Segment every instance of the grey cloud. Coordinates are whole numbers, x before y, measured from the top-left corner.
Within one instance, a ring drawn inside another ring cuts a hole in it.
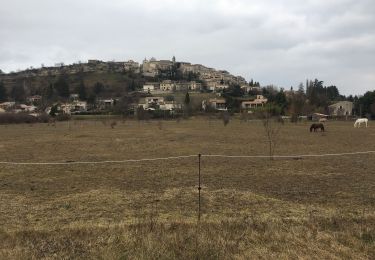
[[[67,63],[94,58],[106,60],[120,60],[133,59],[140,61],[145,57],[154,56],[161,59],[167,59],[174,55],[180,60],[203,64],[244,76],[248,79],[253,78],[262,83],[289,87],[309,78],[317,77],[329,84],[336,84],[344,94],[359,94],[375,88],[375,80],[372,72],[375,66],[372,60],[375,55],[375,3],[371,0],[310,0],[306,1],[292,0],[279,1],[275,0],[262,1],[248,0],[209,0],[205,1],[193,0],[161,0],[157,2],[142,0],[78,1],[68,0],[61,1],[39,0],[30,1],[14,0],[0,0],[0,69],[7,71],[63,61]]]

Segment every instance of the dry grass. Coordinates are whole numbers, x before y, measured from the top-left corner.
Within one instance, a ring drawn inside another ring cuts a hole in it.
[[[166,161],[100,165],[41,166],[0,166],[0,258],[30,259],[79,258],[122,259],[193,259],[247,259],[251,258],[274,259],[375,259],[375,154],[340,157],[315,158],[296,160],[238,159],[202,158],[202,221],[197,226],[197,158]],[[39,124],[30,127],[26,125],[0,125],[0,155],[3,161],[20,161],[115,160],[195,154],[240,154],[267,155],[267,142],[260,122],[241,123],[235,119],[224,128],[222,121],[194,119],[177,123],[172,121],[143,123],[130,120],[112,129],[101,121],[58,122],[55,127]],[[275,154],[301,154],[375,150],[375,128],[354,129],[351,122],[327,122],[326,133],[310,133],[308,124],[287,124],[282,128]]]

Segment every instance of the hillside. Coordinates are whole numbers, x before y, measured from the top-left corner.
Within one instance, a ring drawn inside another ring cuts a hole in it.
[[[81,63],[69,65],[59,64],[53,67],[32,68],[22,71],[5,74],[0,74],[0,79],[7,90],[10,99],[21,100],[26,96],[33,95],[52,96],[49,92],[54,91],[57,96],[65,96],[59,92],[59,82],[63,81],[69,90],[64,92],[77,93],[77,89],[83,84],[87,90],[88,95],[93,94],[105,97],[119,97],[129,92],[136,90],[140,90],[145,83],[149,82],[160,83],[166,80],[171,80],[175,82],[196,82],[201,85],[203,89],[215,88],[219,85],[223,85],[246,84],[245,79],[239,76],[234,76],[224,70],[218,70],[204,66],[200,64],[193,64],[186,62],[176,62],[174,57],[171,61],[167,60],[162,60],[158,61],[153,58],[149,60],[144,60],[141,65],[131,60],[126,62],[106,62],[95,60],[90,60],[86,63]]]
[[[50,85],[54,85],[62,76],[68,83],[70,92],[75,92],[79,85],[83,81],[85,86],[88,90],[90,92],[94,91],[94,87],[98,82],[104,87],[101,94],[104,96],[121,96],[121,94],[128,91],[133,88],[139,88],[142,86],[146,79],[139,75],[131,75],[127,73],[111,72],[82,72],[84,73],[38,76],[40,75],[32,76],[25,76],[21,74],[5,75],[0,77],[9,93],[11,93],[13,88],[20,86],[24,88],[26,96],[33,95],[43,95],[45,91]]]

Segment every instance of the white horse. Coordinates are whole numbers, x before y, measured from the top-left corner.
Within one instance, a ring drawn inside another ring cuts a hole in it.
[[[365,123],[366,125],[366,129],[368,125],[368,119],[366,118],[360,118],[356,120],[354,124],[354,127],[360,127],[361,125],[361,123]]]

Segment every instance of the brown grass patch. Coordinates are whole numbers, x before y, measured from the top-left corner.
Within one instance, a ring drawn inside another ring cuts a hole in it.
[[[312,258],[321,259],[373,259],[375,255],[375,174],[375,154],[322,158],[306,158],[299,160],[287,160],[202,158],[202,221],[197,225],[197,158],[190,158],[178,160],[121,164],[52,166],[0,166],[0,259],[44,258],[161,259],[247,259],[251,258],[268,259]],[[193,154],[267,155],[267,144],[261,123],[255,121],[244,123],[234,120],[225,127],[220,120],[206,121],[199,119],[178,122],[169,121],[144,123],[128,121],[113,128],[96,121],[85,121],[76,125],[57,121],[55,129],[40,123],[31,128],[26,125],[0,126],[1,139],[0,154],[3,161],[85,161],[134,159]],[[326,133],[310,133],[308,124],[285,124],[275,154],[331,153],[352,151],[375,150],[374,128],[353,129],[352,122],[329,122]]]

